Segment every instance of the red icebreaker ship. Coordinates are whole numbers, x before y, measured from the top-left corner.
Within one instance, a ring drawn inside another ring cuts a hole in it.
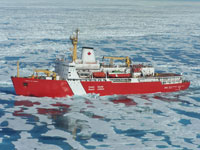
[[[72,35],[69,39],[72,41],[73,47],[72,61],[68,62],[65,58],[59,59],[56,60],[55,69],[53,72],[48,70],[36,69],[32,75],[27,77],[19,77],[19,62],[17,68],[17,76],[11,78],[17,95],[31,96],[42,97],[61,97],[77,95],[82,95],[90,93],[97,94],[101,96],[118,94],[116,95],[142,94],[162,92],[173,92],[187,89],[191,83],[183,79],[182,75],[170,73],[155,73],[153,66],[138,64],[131,64],[130,57],[118,57],[104,56],[103,59],[111,60],[107,64],[101,63],[96,60],[93,48],[87,47],[82,47],[82,54],[81,59],[78,59],[77,56],[78,30],[76,30],[76,34]],[[124,60],[126,64],[117,65],[112,62],[115,60]]]

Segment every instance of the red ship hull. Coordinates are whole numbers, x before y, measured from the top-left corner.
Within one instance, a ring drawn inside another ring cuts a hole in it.
[[[147,82],[133,83],[129,82],[119,83],[114,83],[110,81],[81,81],[83,88],[87,94],[89,93],[93,93],[101,95],[99,96],[111,95],[115,95],[113,94],[119,95],[140,94],[144,94],[162,92],[174,92],[187,89],[189,87],[190,83],[191,82],[186,82],[174,84],[163,84],[160,82]],[[61,97],[70,96],[74,95],[74,94],[67,81],[63,80],[55,80],[35,79],[19,77],[12,77],[12,81],[17,95],[31,96],[42,97]]]
[[[87,94],[88,93],[94,93],[98,94],[98,92],[101,96],[108,95],[115,95],[113,94],[120,95],[141,94],[145,94],[163,92],[174,92],[187,89],[189,87],[190,83],[190,82],[179,83],[175,84],[166,84],[164,85],[160,83],[162,82],[149,82],[131,83],[114,83],[106,81],[98,82],[93,82],[83,81],[81,82]]]
[[[51,80],[39,79],[35,79],[19,77],[11,77],[15,90],[16,94],[19,95],[27,96],[44,97],[59,97],[72,96],[73,94],[73,93],[67,82],[64,80]]]

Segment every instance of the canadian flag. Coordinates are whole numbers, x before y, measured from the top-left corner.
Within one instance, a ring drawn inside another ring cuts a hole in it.
[[[87,47],[83,47],[82,52],[82,59],[83,63],[95,63],[96,62],[95,58],[94,49],[92,48]]]

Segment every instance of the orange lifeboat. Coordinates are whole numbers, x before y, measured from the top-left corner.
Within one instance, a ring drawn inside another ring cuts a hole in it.
[[[133,72],[141,72],[141,70],[143,66],[142,64],[137,64],[139,65],[133,65]]]
[[[105,78],[106,76],[105,72],[93,72],[93,77],[98,78]]]
[[[113,78],[127,78],[131,77],[131,74],[129,73],[108,73],[108,77]]]

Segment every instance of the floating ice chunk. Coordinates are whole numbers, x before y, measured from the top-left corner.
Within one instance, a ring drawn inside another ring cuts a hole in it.
[[[20,134],[21,138],[16,141],[11,142],[14,144],[14,145],[16,149],[23,150],[27,150],[27,149],[31,150],[35,150],[35,149],[39,150],[50,149],[57,150],[61,150],[63,149],[58,146],[50,144],[44,144],[38,141],[38,139],[33,139],[30,134],[30,133],[25,132],[21,132]]]
[[[73,147],[73,149],[81,150],[85,149],[78,141],[74,140],[73,135],[71,133],[63,131],[64,130],[53,129],[51,130],[50,130],[43,134],[41,135],[45,136],[56,137],[54,136],[59,137],[66,138],[66,142],[72,147]]]

